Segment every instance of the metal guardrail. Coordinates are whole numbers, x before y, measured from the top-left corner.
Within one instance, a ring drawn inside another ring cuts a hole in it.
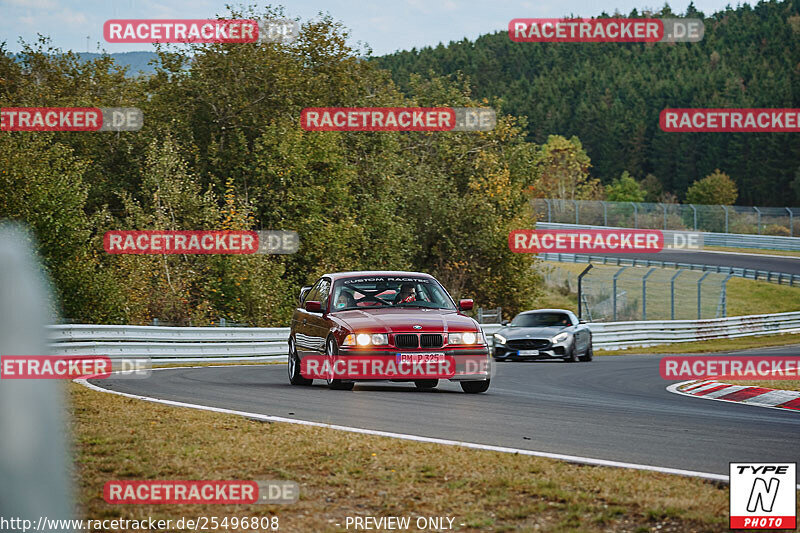
[[[800,237],[792,237],[746,234],[702,232],[704,246],[711,246],[791,251],[800,251]],[[618,226],[606,226],[541,222],[536,222],[537,229],[614,229]],[[682,231],[694,231],[692,230],[678,230]]]
[[[48,327],[48,340],[55,355],[105,355],[111,357],[148,357],[155,363],[236,361],[263,361],[268,360],[285,361],[287,357],[287,339],[291,328],[191,327],[173,327],[118,325],[57,325]]]
[[[112,357],[150,357],[154,363],[235,361],[285,361],[287,357],[287,339],[290,328],[181,328],[150,326],[49,325],[50,347],[54,355],[104,355]],[[783,332],[800,332],[800,312],[766,315],[755,315],[706,320],[643,321],[589,323],[595,348],[611,350],[723,338],[759,335]],[[504,326],[500,324],[481,324],[489,344],[493,345],[493,334]]]
[[[545,253],[540,253],[538,258],[548,261],[579,263],[596,263],[620,266],[631,266],[654,267],[706,271],[727,274],[744,278],[794,286],[796,284],[800,285],[800,275],[781,272],[714,265],[708,265],[689,263],[630,258],[599,256],[585,254]]]

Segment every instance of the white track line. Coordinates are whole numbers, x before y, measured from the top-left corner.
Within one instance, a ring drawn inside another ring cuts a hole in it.
[[[234,415],[273,422],[280,422],[325,428],[355,433],[373,435],[413,441],[432,443],[498,452],[541,457],[588,465],[624,468],[692,477],[725,482],[729,482],[729,476],[718,474],[655,466],[584,457],[559,454],[507,447],[428,437],[345,426],[260,414],[155,398],[105,389],[89,383],[84,379],[76,379],[75,382],[93,390],[156,403]],[[190,368],[229,368],[216,366],[205,366],[201,367],[175,367],[155,369],[153,370],[170,370]],[[236,365],[240,366],[261,366],[259,365]]]

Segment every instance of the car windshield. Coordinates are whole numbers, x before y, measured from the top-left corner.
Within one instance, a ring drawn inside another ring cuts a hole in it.
[[[435,279],[420,277],[381,276],[369,276],[335,281],[333,293],[334,297],[332,309],[333,312],[346,310],[391,307],[403,308],[408,307],[414,307],[455,310],[453,302],[442,286]]]
[[[519,327],[540,327],[563,326],[568,326],[572,324],[568,315],[564,313],[542,312],[544,313],[530,313],[520,314],[515,317],[510,324],[510,326]]]

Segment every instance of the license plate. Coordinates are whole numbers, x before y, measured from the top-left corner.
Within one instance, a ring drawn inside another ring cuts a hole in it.
[[[539,355],[539,350],[519,350],[518,353],[519,356],[535,356]]]
[[[445,353],[397,353],[397,359],[399,363],[407,363],[411,364],[422,363],[445,363]]]

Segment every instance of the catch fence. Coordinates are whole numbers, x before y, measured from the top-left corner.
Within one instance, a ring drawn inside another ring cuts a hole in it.
[[[723,233],[769,235],[789,237],[800,236],[800,207],[773,207],[678,204],[549,199],[533,199],[533,207],[541,222],[569,224],[684,231],[688,230]]]
[[[645,320],[668,320],[722,318],[727,316],[727,282],[733,275],[684,269],[666,269],[655,267],[613,266],[599,266],[591,265],[581,278],[575,271],[555,265],[550,265],[544,268],[545,283],[565,293],[577,294],[579,299],[579,310],[583,319],[594,322]]]

